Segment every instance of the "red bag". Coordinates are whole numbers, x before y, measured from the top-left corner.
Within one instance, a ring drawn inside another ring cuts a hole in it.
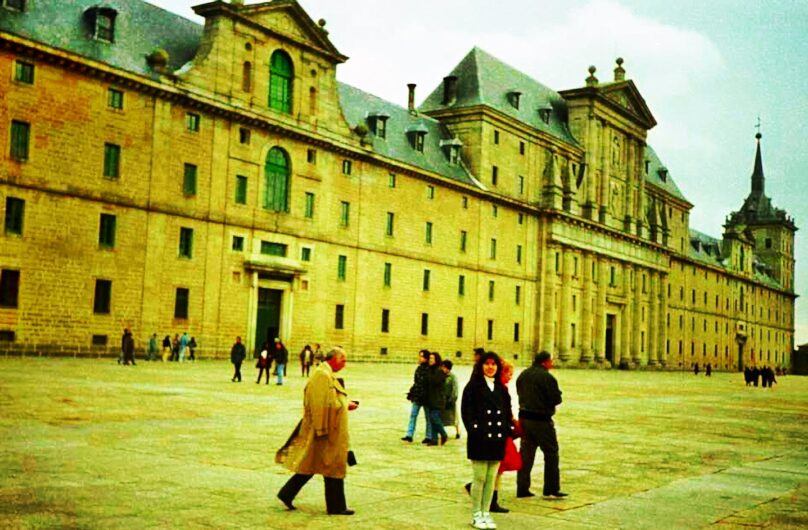
[[[521,455],[517,449],[512,437],[507,437],[505,441],[505,452],[504,457],[500,464],[499,471],[501,473],[505,471],[517,471],[521,469],[522,465],[522,460]]]

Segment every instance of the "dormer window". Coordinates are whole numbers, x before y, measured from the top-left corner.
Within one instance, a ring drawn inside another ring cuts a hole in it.
[[[644,166],[645,174],[647,175],[649,174],[650,166],[650,162],[649,160],[645,160],[644,162]]]
[[[389,117],[389,116],[382,114],[371,114],[368,118],[368,122],[370,130],[379,138],[383,139],[386,138],[386,123]]]
[[[424,152],[424,143],[425,137],[428,131],[427,127],[422,123],[418,123],[409,127],[406,132],[412,147],[418,152]]]
[[[668,171],[666,167],[661,167],[658,171],[658,173],[659,177],[662,182],[667,182],[668,175]]]
[[[508,101],[517,111],[520,107],[520,100],[522,93],[516,90],[512,90],[507,93],[507,97]]]
[[[21,11],[25,11],[25,0],[0,0],[0,2],[3,6],[13,10]]]
[[[441,148],[443,149],[447,157],[450,164],[455,165],[460,165],[460,150],[463,144],[458,138],[453,138],[448,140],[441,140],[440,143]]]
[[[538,109],[539,114],[540,118],[545,124],[549,124],[552,111],[552,106],[548,103]]]
[[[114,38],[115,20],[118,13],[114,8],[100,5],[88,9],[85,13],[87,17],[88,22],[92,31],[92,37],[97,40],[111,43],[114,42]]]

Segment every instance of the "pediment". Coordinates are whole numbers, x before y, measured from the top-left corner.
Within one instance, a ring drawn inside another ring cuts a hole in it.
[[[339,52],[331,42],[325,29],[313,21],[297,2],[293,0],[276,1],[240,6],[237,11],[240,17],[273,33],[278,34],[296,43],[310,48],[314,48],[334,58],[336,62],[344,62],[347,58]]]
[[[656,121],[642,96],[636,86],[632,81],[628,80],[607,85],[600,88],[601,95],[623,109],[644,125],[649,129],[656,125]]]

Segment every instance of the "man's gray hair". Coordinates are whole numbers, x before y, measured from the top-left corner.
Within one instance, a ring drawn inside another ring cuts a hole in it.
[[[328,361],[332,358],[337,357],[339,354],[346,355],[346,354],[345,350],[341,347],[339,346],[335,346],[330,349],[325,355],[324,360]]]

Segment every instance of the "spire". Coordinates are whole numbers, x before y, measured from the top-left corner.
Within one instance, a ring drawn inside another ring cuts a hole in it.
[[[765,182],[763,170],[760,141],[762,135],[759,131],[755,136],[757,140],[757,146],[756,155],[752,177],[752,195],[764,195],[764,190]]]

